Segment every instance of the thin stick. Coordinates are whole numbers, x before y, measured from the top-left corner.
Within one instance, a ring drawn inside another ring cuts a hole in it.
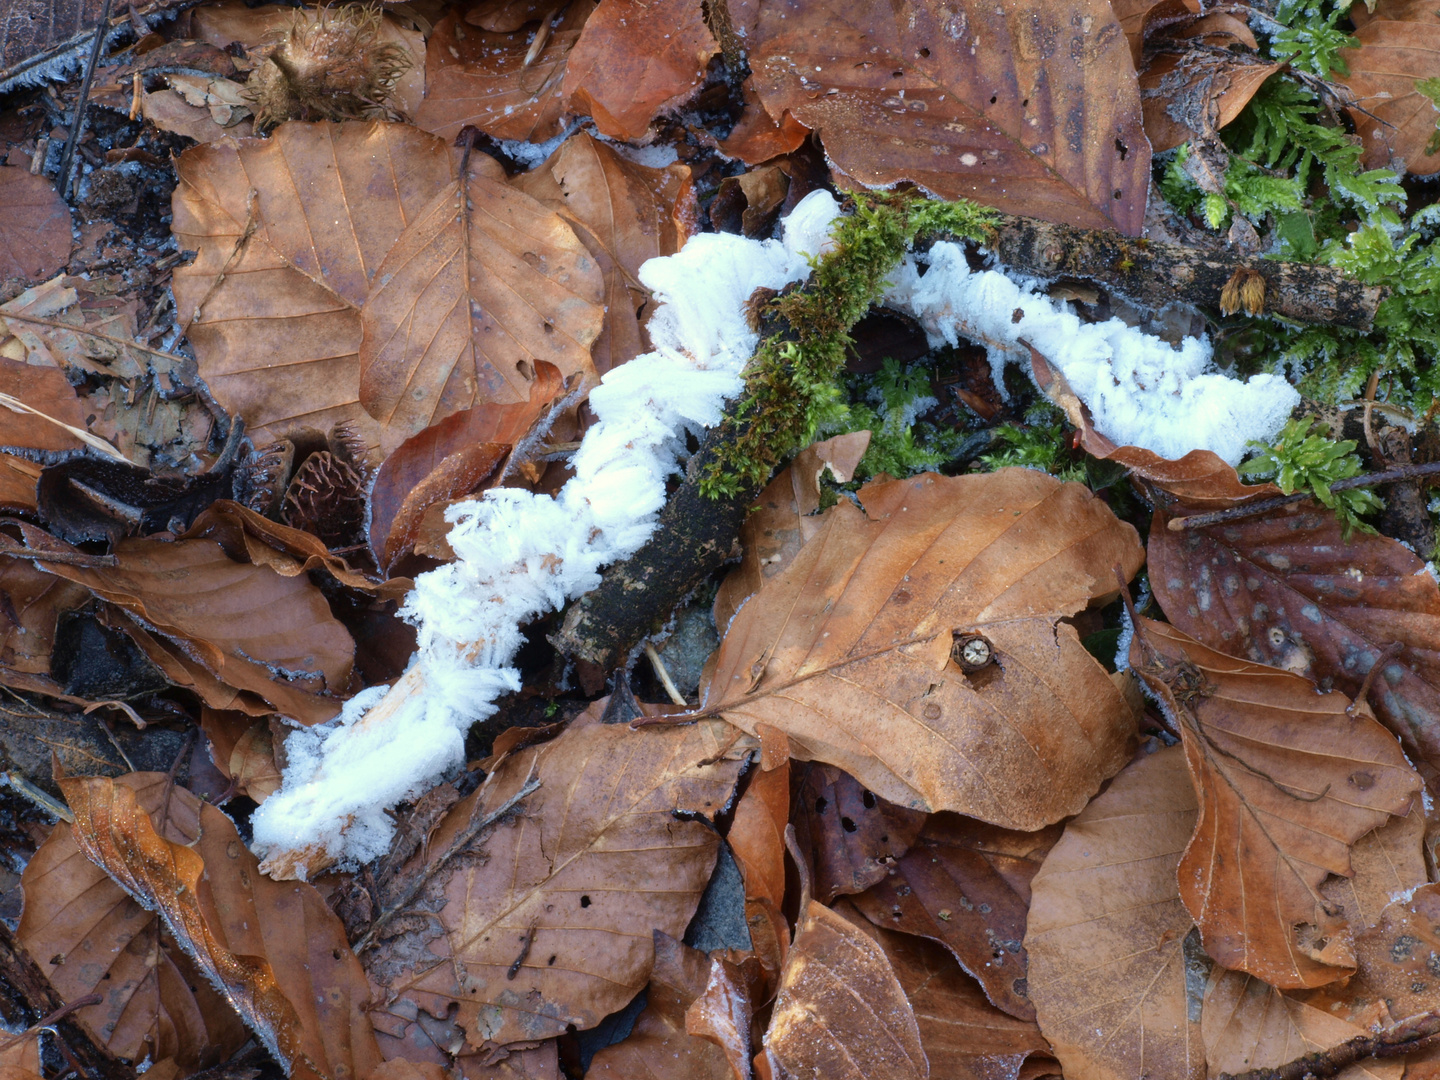
[[[89,568],[113,567],[118,565],[118,557],[111,555],[93,555],[82,552],[45,552],[0,540],[0,555],[35,560],[60,565],[68,565]]]
[[[663,687],[674,704],[684,707],[689,704],[679,692],[653,644],[647,641],[644,646],[644,650],[655,672]]]
[[[51,1026],[78,1009],[101,1003],[105,999],[99,993],[92,993],[63,1006],[42,1018],[39,1022],[0,1044],[0,1054],[31,1037],[37,1036],[42,1030]]]
[[[60,163],[59,179],[61,198],[68,198],[72,185],[74,156],[82,131],[94,72],[108,36],[112,0],[104,0],[94,43],[86,65],[67,140]]]
[[[1346,710],[1347,715],[1354,717],[1362,703],[1366,701],[1376,675],[1393,660],[1399,657],[1403,650],[1403,644],[1397,641],[1390,644],[1383,650],[1364,677],[1361,687]]]
[[[1368,1059],[1400,1056],[1432,1044],[1440,1033],[1440,1013],[1430,1012],[1405,1019],[1378,1033],[1361,1035],[1323,1051],[1308,1054],[1278,1067],[1256,1069],[1238,1074],[1222,1073],[1216,1080],[1327,1080],[1357,1062]]]
[[[74,824],[74,814],[62,803],[58,802],[19,773],[14,771],[0,773],[0,783],[8,787],[46,813],[60,820]]]
[[[449,849],[422,872],[394,905],[380,914],[353,948],[354,953],[358,955],[375,943],[376,934],[396,915],[405,909],[420,891],[449,859],[484,832],[515,810],[518,804],[541,786],[540,781],[532,776],[516,793],[494,812],[468,826],[456,839]]]
[[[1297,492],[1292,494],[1259,501],[1218,511],[1172,519],[1166,527],[1173,531],[1205,527],[1257,515],[1312,497],[1309,492]],[[1353,477],[1335,482],[1328,487],[1332,493],[1355,489],[1381,486],[1412,479],[1440,474],[1440,461],[1423,464],[1409,464],[1380,472]]]

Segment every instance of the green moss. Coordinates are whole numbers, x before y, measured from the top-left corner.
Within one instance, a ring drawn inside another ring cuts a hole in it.
[[[1076,462],[1074,456],[1068,452],[1069,430],[1062,411],[1042,399],[1026,411],[1024,425],[1004,424],[994,429],[998,449],[981,456],[980,461],[990,471],[1009,466],[1021,466],[1039,469],[1069,481],[1086,482],[1085,465]]]
[[[1355,451],[1357,444],[1352,440],[1335,440],[1328,437],[1328,428],[1322,424],[1312,432],[1313,417],[1289,420],[1272,447],[1256,442],[1249,444],[1261,451],[1257,456],[1239,467],[1238,474],[1248,479],[1272,479],[1283,492],[1308,491],[1322,504],[1335,510],[1343,525],[1346,539],[1355,528],[1371,533],[1376,531],[1359,517],[1382,508],[1384,503],[1370,490],[1361,488],[1335,492],[1330,491],[1331,484],[1360,474],[1364,469]]]
[[[804,286],[776,297],[765,305],[762,317],[775,320],[783,329],[764,338],[747,368],[745,391],[727,425],[734,437],[727,439],[700,479],[703,492],[712,497],[730,497],[762,485],[777,464],[807,444],[821,427],[843,424],[847,406],[841,378],[852,328],[881,294],[888,276],[920,235],[934,233],[983,240],[993,228],[994,215],[972,203],[929,200],[910,195],[876,192],[853,195],[854,212],[837,219],[832,231],[835,249],[814,262],[811,280]]]

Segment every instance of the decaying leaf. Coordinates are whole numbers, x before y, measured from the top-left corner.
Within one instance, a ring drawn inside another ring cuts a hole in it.
[[[1353,696],[1389,644],[1399,641],[1404,650],[1386,663],[1366,698],[1378,717],[1421,759],[1440,765],[1440,671],[1440,589],[1424,569],[1424,561],[1392,538],[1357,532],[1347,540],[1334,513],[1312,502],[1303,502],[1222,526],[1176,531],[1167,528],[1167,514],[1158,514],[1149,536],[1150,581],[1170,622],[1213,648],[1292,671]]]
[[[472,1047],[553,1037],[571,1024],[587,1029],[626,1003],[647,983],[653,960],[652,932],[682,935],[710,877],[720,839],[704,821],[677,817],[677,812],[712,819],[726,803],[739,769],[733,731],[714,721],[681,727],[632,730],[625,724],[601,724],[604,701],[593,706],[554,740],[511,752],[477,793],[457,804],[429,837],[428,854],[405,873],[433,873],[414,903],[426,915],[366,956],[371,976],[395,1000],[442,1018],[458,1002],[457,1020]],[[515,812],[463,853],[450,851],[454,838],[473,820],[493,812],[533,780],[540,785]]]
[[[60,994],[70,1002],[90,993],[102,994],[103,1002],[82,1009],[77,1016],[113,1054],[135,1061],[173,1059],[187,1071],[217,1065],[248,1038],[237,1014],[161,927],[161,919],[130,896],[81,850],[70,825],[61,822],[32,858],[21,879],[26,901],[17,936]],[[180,845],[194,844],[200,832],[200,801],[161,773],[132,773],[114,781],[133,792],[139,811],[149,814],[163,840]]]
[[[46,176],[31,174],[23,157],[16,153],[7,168],[0,168],[0,281],[10,278],[38,281],[56,272],[66,261],[70,253],[70,210]],[[0,49],[6,44],[8,29],[0,33]]]
[[[1215,967],[1206,986],[1201,1024],[1207,1061],[1213,1073],[1241,1073],[1252,1069],[1273,1068],[1364,1034],[1366,1030],[1243,973]],[[1340,1080],[1399,1080],[1404,1070],[1403,1060],[1365,1059],[1338,1074]]]
[[[754,957],[745,957],[744,968],[719,955],[711,955],[708,976],[703,992],[687,1008],[685,1022],[686,1032],[711,1042],[720,1049],[728,1063],[734,1080],[750,1080],[752,1073],[751,1046],[755,1002],[751,991],[752,980],[747,977],[746,968],[753,974],[760,969],[760,963]]]
[[[52,656],[58,619],[62,613],[79,609],[89,600],[89,590],[37,568],[31,561],[0,555],[0,589],[7,601],[7,617],[0,621],[0,680],[11,686],[23,685],[10,679],[14,673],[48,677],[52,669]]]
[[[1144,750],[1067,828],[1032,881],[1033,894],[1025,943],[1029,959],[1029,992],[1043,1033],[1053,1046],[1067,1076],[1077,1080],[1130,1080],[1142,1076],[1200,1080],[1206,1075],[1198,1012],[1199,985],[1190,990],[1192,921],[1180,898],[1175,872],[1196,821],[1196,800],[1186,774],[1183,750],[1175,748]]]
[[[737,804],[727,840],[744,877],[747,899],[764,899],[779,908],[783,903],[786,891],[785,848],[784,835],[790,812],[790,764],[787,760],[771,770],[757,770]]]
[[[1367,147],[1363,161],[1367,168],[1392,167],[1421,177],[1440,171],[1440,139],[1436,139],[1440,107],[1416,86],[1416,82],[1440,78],[1440,16],[1430,5],[1402,0],[1379,0],[1370,16],[1357,21],[1358,47],[1341,51],[1340,55],[1350,73],[1339,78],[1356,98],[1356,107],[1349,111]]]
[[[603,329],[590,350],[599,376],[642,353],[648,347],[642,326],[649,313],[649,293],[638,281],[639,268],[646,260],[677,253],[694,227],[695,206],[689,167],[678,164],[653,169],[627,160],[609,146],[581,131],[564,142],[540,167],[514,178],[514,185],[557,213],[569,224],[599,266],[603,276],[606,316]]]
[[[787,110],[782,113],[780,121],[776,122],[764,108],[751,80],[746,80],[742,87],[744,111],[728,137],[719,145],[726,154],[739,159],[750,165],[755,165],[797,150],[809,135],[809,129],[802,124]]]
[[[75,816],[74,835],[81,851],[142,905],[158,912],[169,932],[294,1077],[357,1080],[379,1063],[379,1053],[363,1008],[369,992],[358,962],[350,951],[340,923],[313,887],[297,882],[277,883],[264,876],[227,817],[216,808],[199,803],[199,840],[193,848],[158,835],[131,787],[101,778],[63,778],[59,783]]]
[[[721,715],[753,734],[764,723],[786,734],[795,757],[842,767],[876,796],[916,810],[952,810],[1024,832],[1079,811],[1101,782],[1124,764],[1134,718],[1102,667],[1085,652],[1074,629],[1059,622],[1115,588],[1115,566],[1132,575],[1142,556],[1133,531],[1084,488],[1031,470],[1007,469],[952,479],[931,474],[867,486],[859,493],[864,512],[843,499],[783,572],[765,583],[732,620],[702,696],[703,715]]]
[[[602,0],[587,21],[567,62],[560,94],[576,112],[589,113],[601,134],[617,139],[641,140],[655,116],[682,105],[699,87],[704,78],[706,63],[720,50],[703,18],[701,0]]]
[[[1369,716],[1348,710],[1351,701],[1340,693],[1321,694],[1303,677],[1216,652],[1168,625],[1139,617],[1129,662],[1152,691],[1162,699],[1180,732],[1200,808],[1196,831],[1179,866],[1180,895],[1202,932],[1206,952],[1225,967],[1246,971],[1278,987],[1312,987],[1343,978],[1355,965],[1345,920],[1318,891],[1327,874],[1351,875],[1350,845],[1393,815],[1406,815],[1422,785],[1394,738]]]
[[[924,1080],[931,1072],[913,1009],[884,951],[864,932],[837,913],[812,900],[803,914],[787,959],[770,1024],[764,1036],[764,1051],[774,1080],[821,1076],[835,1080],[863,1080],[883,1076],[897,1080]]]
[[[84,443],[71,432],[85,429],[85,415],[74,389],[59,368],[35,365],[12,359],[0,358],[0,393],[36,411],[28,412],[9,407],[0,398],[0,446],[35,451],[71,451],[83,448]]]
[[[1235,54],[1207,48],[1181,54],[1163,53],[1152,60],[1140,80],[1146,131],[1155,153],[1163,153],[1199,135],[1208,136],[1237,119],[1263,82],[1282,68],[1280,64],[1267,64],[1247,53]]]
[[[945,198],[965,197],[1007,211],[1089,228],[1117,228],[1130,235],[1139,233],[1148,191],[1150,150],[1143,130],[1140,100],[1126,41],[1107,1],[1085,0],[1060,7],[1042,0],[997,5],[971,0],[906,0],[893,4],[870,0],[839,7],[793,0],[761,4],[749,60],[761,99],[772,118],[788,111],[803,124],[819,131],[829,157],[849,178],[869,186],[889,186],[908,179]]]
[[[1030,900],[1030,882],[1060,832],[1059,825],[1037,833],[1016,833],[950,814],[934,814],[910,849],[899,857],[888,874],[851,902],[877,926],[933,939],[948,948],[968,974],[979,982],[992,1003],[1007,1013],[1028,1021],[1035,1015],[1026,990],[1026,960],[1023,943]]]
[[[360,348],[360,401],[392,434],[408,438],[449,414],[487,402],[529,401],[538,359],[554,365],[566,379],[578,373],[585,382],[595,379],[589,348],[600,332],[604,317],[602,272],[561,216],[505,182],[504,171],[490,156],[466,153],[463,178],[449,181],[409,223],[379,267],[377,283],[362,309],[363,341]]]
[[[1384,825],[1364,835],[1351,848],[1352,877],[1330,877],[1321,885],[1321,892],[1329,902],[1337,906],[1358,937],[1362,929],[1376,925],[1384,908],[1396,897],[1406,893],[1427,880],[1426,865],[1423,848],[1426,826],[1426,817],[1421,801],[1417,801],[1407,816],[1392,818]]]
[[[1391,1017],[1399,1019],[1440,1008],[1440,885],[1427,884],[1399,892],[1395,900],[1381,911],[1372,926],[1356,938],[1355,948],[1361,979],[1387,1002]]]

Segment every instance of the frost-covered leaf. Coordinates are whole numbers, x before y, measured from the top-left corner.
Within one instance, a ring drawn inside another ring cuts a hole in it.
[[[1202,1080],[1206,1075],[1197,1014],[1193,1016],[1187,988],[1187,937],[1194,925],[1180,898],[1175,872],[1196,821],[1196,801],[1188,780],[1182,749],[1175,747],[1144,752],[1071,822],[1035,877],[1025,944],[1029,958],[1029,991],[1042,1031],[1053,1046],[1067,1076],[1079,1080],[1131,1080],[1139,1076]]]
[[[1440,1009],[1440,885],[1427,884],[1400,892],[1395,900],[1380,912],[1373,926],[1357,937],[1355,944],[1359,974],[1366,986],[1385,999],[1393,1017],[1402,1018]]]
[[[1124,763],[1135,720],[1119,692],[1063,619],[1115,589],[1115,566],[1132,575],[1142,557],[1134,532],[1082,486],[1019,468],[955,478],[927,474],[862,488],[863,511],[843,499],[782,573],[766,581],[729,625],[701,700],[705,715],[721,715],[753,734],[767,724],[786,734],[794,757],[838,766],[877,796],[913,809],[959,811],[1008,828],[1033,830],[1080,810],[1102,781]]]
[[[907,179],[945,198],[965,197],[1006,211],[1089,228],[1115,228],[1132,235],[1139,233],[1149,187],[1150,149],[1143,130],[1140,97],[1126,39],[1106,0],[1078,0],[1061,6],[1044,0],[999,4],[969,0],[864,0],[841,7],[807,0],[774,0],[760,5],[748,58],[760,97],[772,118],[788,111],[803,124],[818,131],[834,167],[861,184],[887,187]]]
[[[1306,678],[1216,652],[1168,625],[1139,617],[1129,656],[1131,666],[1164,703],[1181,736],[1200,806],[1195,834],[1179,866],[1180,895],[1202,932],[1206,952],[1223,966],[1251,973],[1278,987],[1315,987],[1344,977],[1355,965],[1345,919],[1318,891],[1328,874],[1351,875],[1350,845],[1393,815],[1407,814],[1422,785],[1394,738],[1364,712],[1349,712],[1350,699],[1336,692],[1320,694]]]
[[[1349,75],[1338,78],[1356,97],[1356,106],[1349,111],[1366,146],[1363,162],[1369,168],[1393,167],[1421,177],[1440,171],[1440,141],[1437,137],[1440,107],[1419,83],[1440,78],[1440,15],[1432,5],[1405,0],[1379,0],[1372,15],[1357,20],[1358,48],[1342,50],[1340,57],[1349,68]]]

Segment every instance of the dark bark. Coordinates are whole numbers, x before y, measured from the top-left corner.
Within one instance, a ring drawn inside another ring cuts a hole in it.
[[[1404,1055],[1432,1044],[1440,1030],[1440,1014],[1426,1013],[1403,1021],[1378,1034],[1358,1036],[1325,1051],[1309,1054],[1278,1067],[1257,1069],[1238,1074],[1222,1074],[1217,1080],[1328,1080],[1358,1061]]]

